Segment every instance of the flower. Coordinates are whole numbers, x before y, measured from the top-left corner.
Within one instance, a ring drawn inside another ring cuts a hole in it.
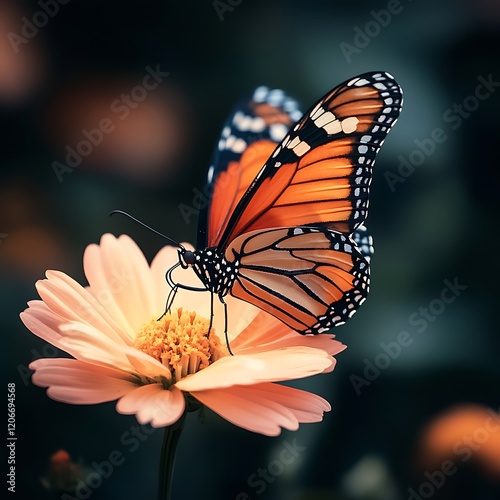
[[[42,300],[31,301],[21,317],[26,327],[39,337],[74,357],[39,359],[30,364],[34,384],[47,388],[48,395],[54,400],[75,404],[93,404],[117,400],[117,411],[123,414],[134,414],[141,424],[149,423],[155,427],[170,426],[182,416],[190,402],[199,402],[239,427],[267,435],[279,435],[281,428],[296,430],[300,422],[318,422],[331,406],[322,398],[312,393],[274,383],[332,371],[336,362],[333,356],[345,348],[333,335],[304,336],[292,331],[272,316],[249,304],[227,295],[228,319],[227,330],[232,356],[225,345],[223,304],[215,297],[213,325],[209,335],[210,294],[179,289],[170,313],[164,314],[166,299],[171,289],[165,280],[165,272],[178,260],[176,248],[164,247],[156,256],[150,265],[134,241],[125,234],[117,238],[110,234],[104,234],[99,245],[89,245],[84,253],[83,266],[89,285],[84,287],[62,272],[47,270],[46,279],[36,282],[36,288]],[[193,270],[176,270],[175,280],[186,285],[201,286]]]

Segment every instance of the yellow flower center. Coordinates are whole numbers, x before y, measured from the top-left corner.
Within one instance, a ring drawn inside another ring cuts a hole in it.
[[[171,371],[174,383],[187,376],[202,370],[221,357],[228,355],[228,351],[225,345],[221,344],[213,328],[208,332],[210,321],[198,315],[194,312],[186,312],[180,307],[176,312],[166,314],[158,320],[152,319],[142,326],[135,339],[134,347],[158,360]]]

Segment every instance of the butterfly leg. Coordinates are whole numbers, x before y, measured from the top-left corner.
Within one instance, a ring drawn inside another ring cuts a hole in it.
[[[172,277],[173,271],[182,263],[178,262],[170,268],[166,273],[165,279],[166,279],[168,285],[173,289],[182,289],[190,291],[203,292],[209,289],[206,287],[195,287],[175,282]]]
[[[179,285],[175,284],[174,284],[169,293],[166,301],[165,310],[161,316],[159,317],[157,321],[161,320],[166,314],[171,312],[171,307],[173,303],[179,287]]]
[[[173,303],[179,287],[179,285],[173,281],[172,275],[173,271],[181,264],[178,262],[169,269],[166,273],[165,278],[167,282],[171,289],[167,297],[164,313],[159,317],[157,321],[161,320],[171,309]]]
[[[171,289],[168,295],[166,302],[165,311],[158,319],[159,320],[164,317],[166,313],[170,311],[176,295],[179,289],[182,289],[190,291],[197,291],[195,292],[204,291],[208,290],[205,288],[197,287],[193,287],[177,283],[173,280],[172,275],[173,271],[181,264],[178,262],[169,269],[166,273],[165,278],[167,283]]]
[[[174,287],[175,289],[177,285],[174,281],[172,277],[172,274],[175,269],[179,266],[181,265],[179,261],[171,267],[171,269],[170,267],[166,273],[165,277],[167,284],[173,289]]]
[[[210,292],[210,320],[207,333],[207,338],[211,337],[210,336],[211,330],[213,325],[214,311],[213,292]]]
[[[226,345],[228,349],[230,355],[232,356],[234,355],[232,351],[231,352],[230,343],[228,337],[228,318],[227,305],[222,296],[218,296],[224,308],[224,336],[226,341]]]

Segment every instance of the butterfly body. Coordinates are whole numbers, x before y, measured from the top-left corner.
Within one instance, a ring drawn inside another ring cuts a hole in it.
[[[370,257],[373,252],[372,241],[363,225],[367,215],[373,166],[377,154],[389,131],[398,118],[402,104],[402,91],[392,76],[383,72],[371,72],[354,78],[336,87],[302,116],[296,102],[281,91],[261,87],[230,118],[223,129],[207,180],[207,187],[211,195],[208,205],[199,216],[198,251],[179,250],[180,266],[192,268],[202,283],[203,288],[222,299],[229,294],[258,306],[302,334],[317,334],[342,324],[353,315],[366,298],[369,289]]]

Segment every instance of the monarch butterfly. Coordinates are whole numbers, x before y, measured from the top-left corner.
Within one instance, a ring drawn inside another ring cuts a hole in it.
[[[258,87],[248,102],[230,116],[224,127],[208,173],[207,186],[211,194],[208,206],[199,213],[197,250],[189,251],[179,245],[179,262],[166,273],[173,292],[167,303],[171,304],[177,288],[209,291],[223,302],[227,293],[258,306],[302,334],[317,334],[344,323],[365,300],[369,290],[369,262],[373,247],[363,225],[367,215],[369,190],[375,157],[401,110],[403,92],[392,76],[384,72],[369,72],[346,81],[332,90],[301,117],[297,103],[281,91]],[[195,288],[173,282],[172,273],[177,266],[193,269],[203,286]]]

